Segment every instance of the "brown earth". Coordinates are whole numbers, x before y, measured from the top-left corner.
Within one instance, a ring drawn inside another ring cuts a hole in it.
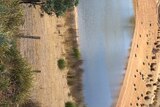
[[[23,34],[22,36],[29,36],[40,37],[40,39],[30,38],[21,38],[20,41],[20,51],[22,55],[26,58],[28,62],[31,66],[33,70],[40,70],[40,72],[34,74],[34,81],[33,88],[31,91],[31,99],[40,103],[42,107],[64,107],[64,103],[73,99],[67,95],[71,92],[70,91],[66,79],[67,69],[63,70],[64,71],[59,70],[58,66],[57,65],[57,60],[60,58],[64,57],[64,44],[63,46],[64,38],[63,33],[65,32],[66,28],[65,23],[65,19],[63,18],[56,18],[56,16],[48,16],[47,14],[41,15],[41,11],[39,6],[35,6],[35,7],[27,5],[25,5],[24,8],[24,15],[25,21],[24,25],[21,29],[21,30]]]
[[[153,91],[157,89],[157,85],[152,85],[157,82],[158,77],[159,79],[160,69],[159,71],[160,61],[160,55],[159,51],[156,50],[160,49],[155,47],[160,44],[159,43],[160,39],[158,28],[159,28],[158,23],[158,9],[157,0],[134,0],[135,11],[136,21],[135,29],[133,38],[132,43],[130,54],[124,80],[123,79],[123,83],[116,105],[116,107],[150,107],[150,106],[154,101],[155,93]],[[149,77],[148,74],[152,75],[154,77]],[[146,96],[150,97],[148,98],[150,99],[145,99]],[[149,93],[151,94],[147,94],[147,91],[151,92]],[[158,105],[154,106],[152,107],[158,107]],[[157,45],[153,44],[157,42]],[[152,56],[156,56],[156,60],[154,57]],[[150,66],[154,65],[153,68]],[[146,84],[151,84],[149,85]]]

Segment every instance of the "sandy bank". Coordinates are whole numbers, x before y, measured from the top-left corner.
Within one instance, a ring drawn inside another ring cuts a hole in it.
[[[148,107],[152,102],[153,97],[154,99],[154,88],[153,84],[157,81],[158,75],[160,71],[158,70],[159,62],[159,52],[154,54],[153,49],[156,46],[153,44],[160,40],[158,38],[157,40],[158,34],[158,25],[157,4],[156,0],[134,0],[135,11],[136,21],[136,25],[133,38],[132,43],[129,60],[128,61],[127,69],[125,75],[121,89],[116,106],[117,107],[135,107],[139,106]],[[154,62],[155,64],[154,69],[155,70],[151,69],[151,66]],[[147,91],[150,91],[151,93],[150,95],[146,95]],[[145,99],[146,96],[149,96],[150,99],[148,100]],[[154,77],[149,77],[147,76],[151,74]],[[151,84],[151,86],[147,87],[149,86],[146,84]],[[156,56],[156,58],[153,57]]]

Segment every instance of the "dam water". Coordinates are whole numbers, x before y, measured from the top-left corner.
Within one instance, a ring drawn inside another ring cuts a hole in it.
[[[117,97],[123,78],[124,73],[124,69],[127,61],[127,57],[129,53],[128,49],[130,48],[130,43],[133,35],[134,27],[132,21],[134,18],[134,13],[133,4],[132,0],[80,0],[80,3],[78,7],[78,20],[79,26],[80,44],[80,48],[83,61],[84,59],[83,67],[84,71],[83,80],[84,93],[85,101],[87,107],[111,107],[112,104]]]

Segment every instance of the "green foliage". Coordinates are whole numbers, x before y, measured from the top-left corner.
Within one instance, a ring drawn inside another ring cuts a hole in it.
[[[59,69],[63,70],[66,66],[66,63],[64,59],[59,59],[58,61],[58,65]]]
[[[80,58],[80,53],[79,49],[75,48],[73,48],[73,55],[78,61]]]
[[[65,105],[65,107],[77,107],[75,106],[77,105],[72,102],[66,102]]]
[[[79,0],[75,0],[75,6],[78,6],[79,2]]]
[[[11,107],[8,101],[4,100],[1,100],[0,103],[0,107]]]
[[[32,72],[30,68],[26,62],[22,57],[16,46],[16,40],[15,38],[19,30],[20,25],[24,24],[23,23],[23,12],[18,0],[0,0],[0,90],[1,94],[0,99],[0,107],[16,107],[13,105],[23,103],[28,96],[29,94],[30,89],[32,85]]]
[[[8,32],[10,31],[14,32],[12,31],[16,32],[19,27],[23,22],[22,18],[23,16],[23,12],[21,6],[19,4],[19,0],[1,0],[0,3],[0,30],[4,32]]]
[[[7,102],[10,104],[14,103],[12,104],[18,103],[20,104],[24,102],[27,97],[28,97],[29,91],[32,85],[32,72],[30,68],[24,60],[17,49],[13,41],[10,45],[10,48],[6,50],[2,53],[0,53],[1,57],[0,58],[1,62],[0,67],[0,91],[4,92],[3,93],[3,95],[2,95]],[[5,96],[7,94],[5,93],[10,93],[9,97]],[[5,102],[1,102],[0,100],[0,104],[2,104]],[[1,47],[3,45],[0,45],[0,49]],[[13,90],[15,91],[10,91]]]
[[[22,103],[23,103],[27,96],[28,96],[30,88],[31,88],[32,84],[32,72],[30,68],[24,60],[16,48],[17,47],[12,46],[9,51],[6,52],[7,57],[9,57],[10,61],[11,66],[12,64],[11,74],[10,72],[11,81],[13,81],[15,86],[16,86],[16,90],[14,95],[13,102]]]
[[[64,15],[67,9],[73,8],[73,7],[78,5],[79,1],[80,0],[47,0],[47,1],[42,7],[43,10],[50,15],[53,13],[55,13],[57,17],[60,16]]]
[[[4,75],[0,74],[0,91],[7,91],[7,89],[8,89],[10,84],[10,80],[9,77],[4,74],[2,74]]]

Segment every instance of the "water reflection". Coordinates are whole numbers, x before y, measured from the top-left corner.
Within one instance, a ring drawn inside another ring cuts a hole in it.
[[[79,14],[79,23],[80,41],[80,45],[82,56],[84,60],[84,64],[83,66],[85,71],[84,76],[84,90],[85,100],[88,106],[86,107],[110,107],[119,89],[119,85],[122,80],[122,74],[124,70],[125,63],[127,59],[128,50],[133,33],[133,26],[132,22],[133,16],[133,11],[132,0],[81,0],[78,10]]]

